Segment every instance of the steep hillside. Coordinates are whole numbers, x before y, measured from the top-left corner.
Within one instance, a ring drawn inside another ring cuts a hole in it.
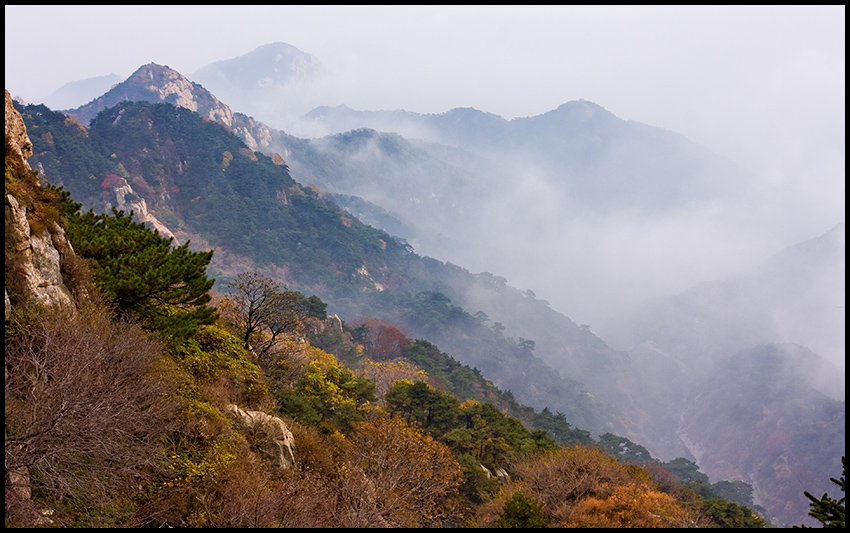
[[[603,398],[593,399],[579,382],[562,378],[537,357],[452,302],[450,279],[474,282],[468,271],[414,254],[405,243],[364,224],[292,179],[285,166],[249,149],[231,133],[195,114],[166,104],[124,103],[98,115],[88,130],[40,106],[25,108],[23,115],[39,134],[33,161],[60,176],[59,181],[87,206],[105,207],[102,194],[114,195],[116,184],[128,183],[147,200],[148,209],[184,242],[187,238],[216,250],[213,264],[218,282],[224,282],[247,266],[261,267],[291,287],[318,295],[346,320],[374,316],[402,324],[414,336],[445,344],[449,353],[465,364],[476,366],[499,387],[512,390],[520,400],[539,409],[545,407],[565,413],[572,424],[599,433],[610,431],[636,436],[628,431],[628,405],[616,405]]]
[[[753,485],[755,502],[768,509],[768,517],[776,524],[795,524],[808,512],[809,502],[802,494],[803,489],[819,496],[834,489],[828,481],[841,467],[840,459],[845,453],[845,402],[832,399],[800,378],[823,362],[808,349],[792,344],[759,346],[737,353],[715,371],[702,379],[693,381],[685,403],[680,433],[685,440],[694,444],[698,462],[712,478],[744,480]]]
[[[55,192],[42,189],[39,183],[38,175],[31,167],[28,160],[32,155],[32,145],[23,119],[14,107],[10,93],[5,90],[5,118],[4,241],[4,296],[6,321],[10,319],[13,307],[38,306],[73,314],[74,306],[72,290],[81,289],[67,279],[77,261],[74,253],[66,238],[64,229],[60,226],[59,199]]]

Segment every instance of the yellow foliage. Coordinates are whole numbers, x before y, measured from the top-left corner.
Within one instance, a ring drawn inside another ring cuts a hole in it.
[[[459,407],[462,410],[471,409],[469,408],[474,408],[480,405],[480,402],[470,398],[461,403]]]
[[[359,478],[366,482],[357,484],[354,493],[358,507],[366,500],[371,510],[382,525],[393,527],[408,527],[439,526],[448,508],[446,504],[462,480],[463,469],[453,457],[448,447],[408,425],[400,418],[377,418],[358,425],[348,448],[348,469],[351,474],[349,479],[355,481]]]
[[[168,469],[176,471],[181,475],[165,484],[168,486],[175,486],[185,484],[192,484],[204,481],[222,472],[236,459],[236,455],[225,442],[218,438],[207,450],[200,452],[194,450],[190,453],[171,456],[173,462],[168,465]]]
[[[339,367],[339,363],[333,355],[313,346],[308,344],[304,346],[304,352],[307,359],[310,363],[312,365],[323,373],[329,371],[327,370],[333,367]]]
[[[670,495],[657,491],[651,490],[646,486],[633,483],[616,486],[610,496],[605,499],[590,497],[578,502],[571,512],[569,521],[561,525],[570,527],[620,528],[624,527],[641,528],[682,527],[696,526],[696,521],[682,505]]]
[[[222,155],[222,170],[226,169],[230,164],[233,159],[233,155],[230,151],[225,151]]]
[[[671,496],[657,490],[647,471],[641,467],[623,464],[597,449],[577,446],[570,448],[561,448],[518,465],[515,469],[517,476],[523,479],[530,493],[540,501],[545,503],[544,511],[554,524],[558,524],[562,527],[690,527],[696,525],[696,520],[685,507]]]

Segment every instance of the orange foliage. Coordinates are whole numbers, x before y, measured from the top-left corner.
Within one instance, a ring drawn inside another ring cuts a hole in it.
[[[382,320],[373,318],[366,318],[359,321],[361,326],[366,328],[360,340],[364,347],[365,352],[368,356],[377,361],[389,361],[400,358],[408,346],[410,342],[407,336],[396,326]]]
[[[686,527],[696,525],[696,521],[685,507],[670,495],[660,492],[647,471],[640,467],[624,464],[596,449],[577,446],[570,448],[561,448],[547,454],[516,466],[515,471],[526,487],[527,493],[544,503],[543,510],[553,525],[558,524],[562,527]]]
[[[607,498],[590,497],[578,502],[572,510],[568,522],[561,524],[565,527],[624,528],[696,527],[696,522],[690,513],[676,500],[670,495],[650,489],[644,485],[629,483],[630,484],[616,486]]]
[[[353,498],[348,498],[350,516],[358,515],[362,518],[347,527],[382,525],[396,527],[438,526],[447,513],[446,503],[455,492],[461,480],[463,469],[453,457],[448,447],[408,425],[400,418],[374,420],[360,424],[350,442],[348,466],[350,474],[348,478]]]

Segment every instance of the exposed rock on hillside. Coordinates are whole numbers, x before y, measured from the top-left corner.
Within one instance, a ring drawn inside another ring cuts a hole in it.
[[[7,290],[11,289],[13,303],[35,304],[49,307],[74,308],[70,292],[63,282],[60,264],[62,255],[73,253],[61,227],[55,223],[36,234],[32,232],[26,217],[26,208],[20,205],[10,193],[6,196],[5,211],[5,253]]]
[[[75,309],[71,293],[63,282],[61,265],[63,260],[74,254],[65,236],[64,231],[54,220],[44,220],[34,229],[27,217],[26,198],[17,198],[12,194],[5,194],[5,286],[7,300],[6,317],[14,304],[35,305],[65,309]],[[38,187],[35,176],[25,159],[32,154],[32,146],[21,116],[14,108],[10,94],[6,90],[5,99],[5,125],[7,182],[21,181],[26,186],[15,187],[23,197],[28,189]]]
[[[5,136],[7,140],[7,153],[6,157],[13,157],[17,163],[22,163],[29,169],[26,159],[33,154],[32,145],[26,131],[26,127],[22,118],[15,108],[10,94],[7,89],[5,92]]]
[[[146,200],[137,194],[126,180],[117,176],[114,181],[116,181],[111,190],[115,196],[116,208],[126,212],[132,212],[136,220],[143,223],[152,225],[155,230],[163,237],[173,239],[173,245],[179,245],[178,241],[172,232],[158,219],[148,211]],[[109,203],[106,206],[107,210],[112,207]]]
[[[293,435],[281,419],[259,411],[244,410],[235,405],[231,404],[225,408],[225,413],[245,429],[245,434],[253,449],[276,466],[285,469],[294,467],[296,463],[294,452],[295,444]]]

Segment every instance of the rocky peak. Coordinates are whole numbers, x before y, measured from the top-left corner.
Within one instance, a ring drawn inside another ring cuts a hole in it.
[[[143,223],[152,225],[159,235],[166,238],[171,238],[173,245],[177,246],[179,243],[174,234],[158,219],[148,210],[146,200],[137,194],[125,179],[116,176],[114,180],[115,182],[111,189],[115,197],[115,207],[125,212],[132,212],[136,221]],[[108,213],[112,206],[111,202],[106,202],[105,209]]]
[[[100,111],[114,106],[124,101],[164,102],[193,111],[230,127],[233,121],[233,112],[201,86],[192,82],[178,72],[166,66],[151,63],[142,66],[125,81],[115,86],[100,97],[87,104],[69,112],[87,125]]]
[[[99,112],[125,101],[140,101],[154,103],[167,103],[188,109],[206,118],[223,126],[241,138],[252,151],[266,151],[271,144],[273,131],[267,126],[245,115],[235,113],[206,89],[167,66],[151,63],[141,67],[127,79],[90,103],[67,112],[85,124],[89,123]]]

